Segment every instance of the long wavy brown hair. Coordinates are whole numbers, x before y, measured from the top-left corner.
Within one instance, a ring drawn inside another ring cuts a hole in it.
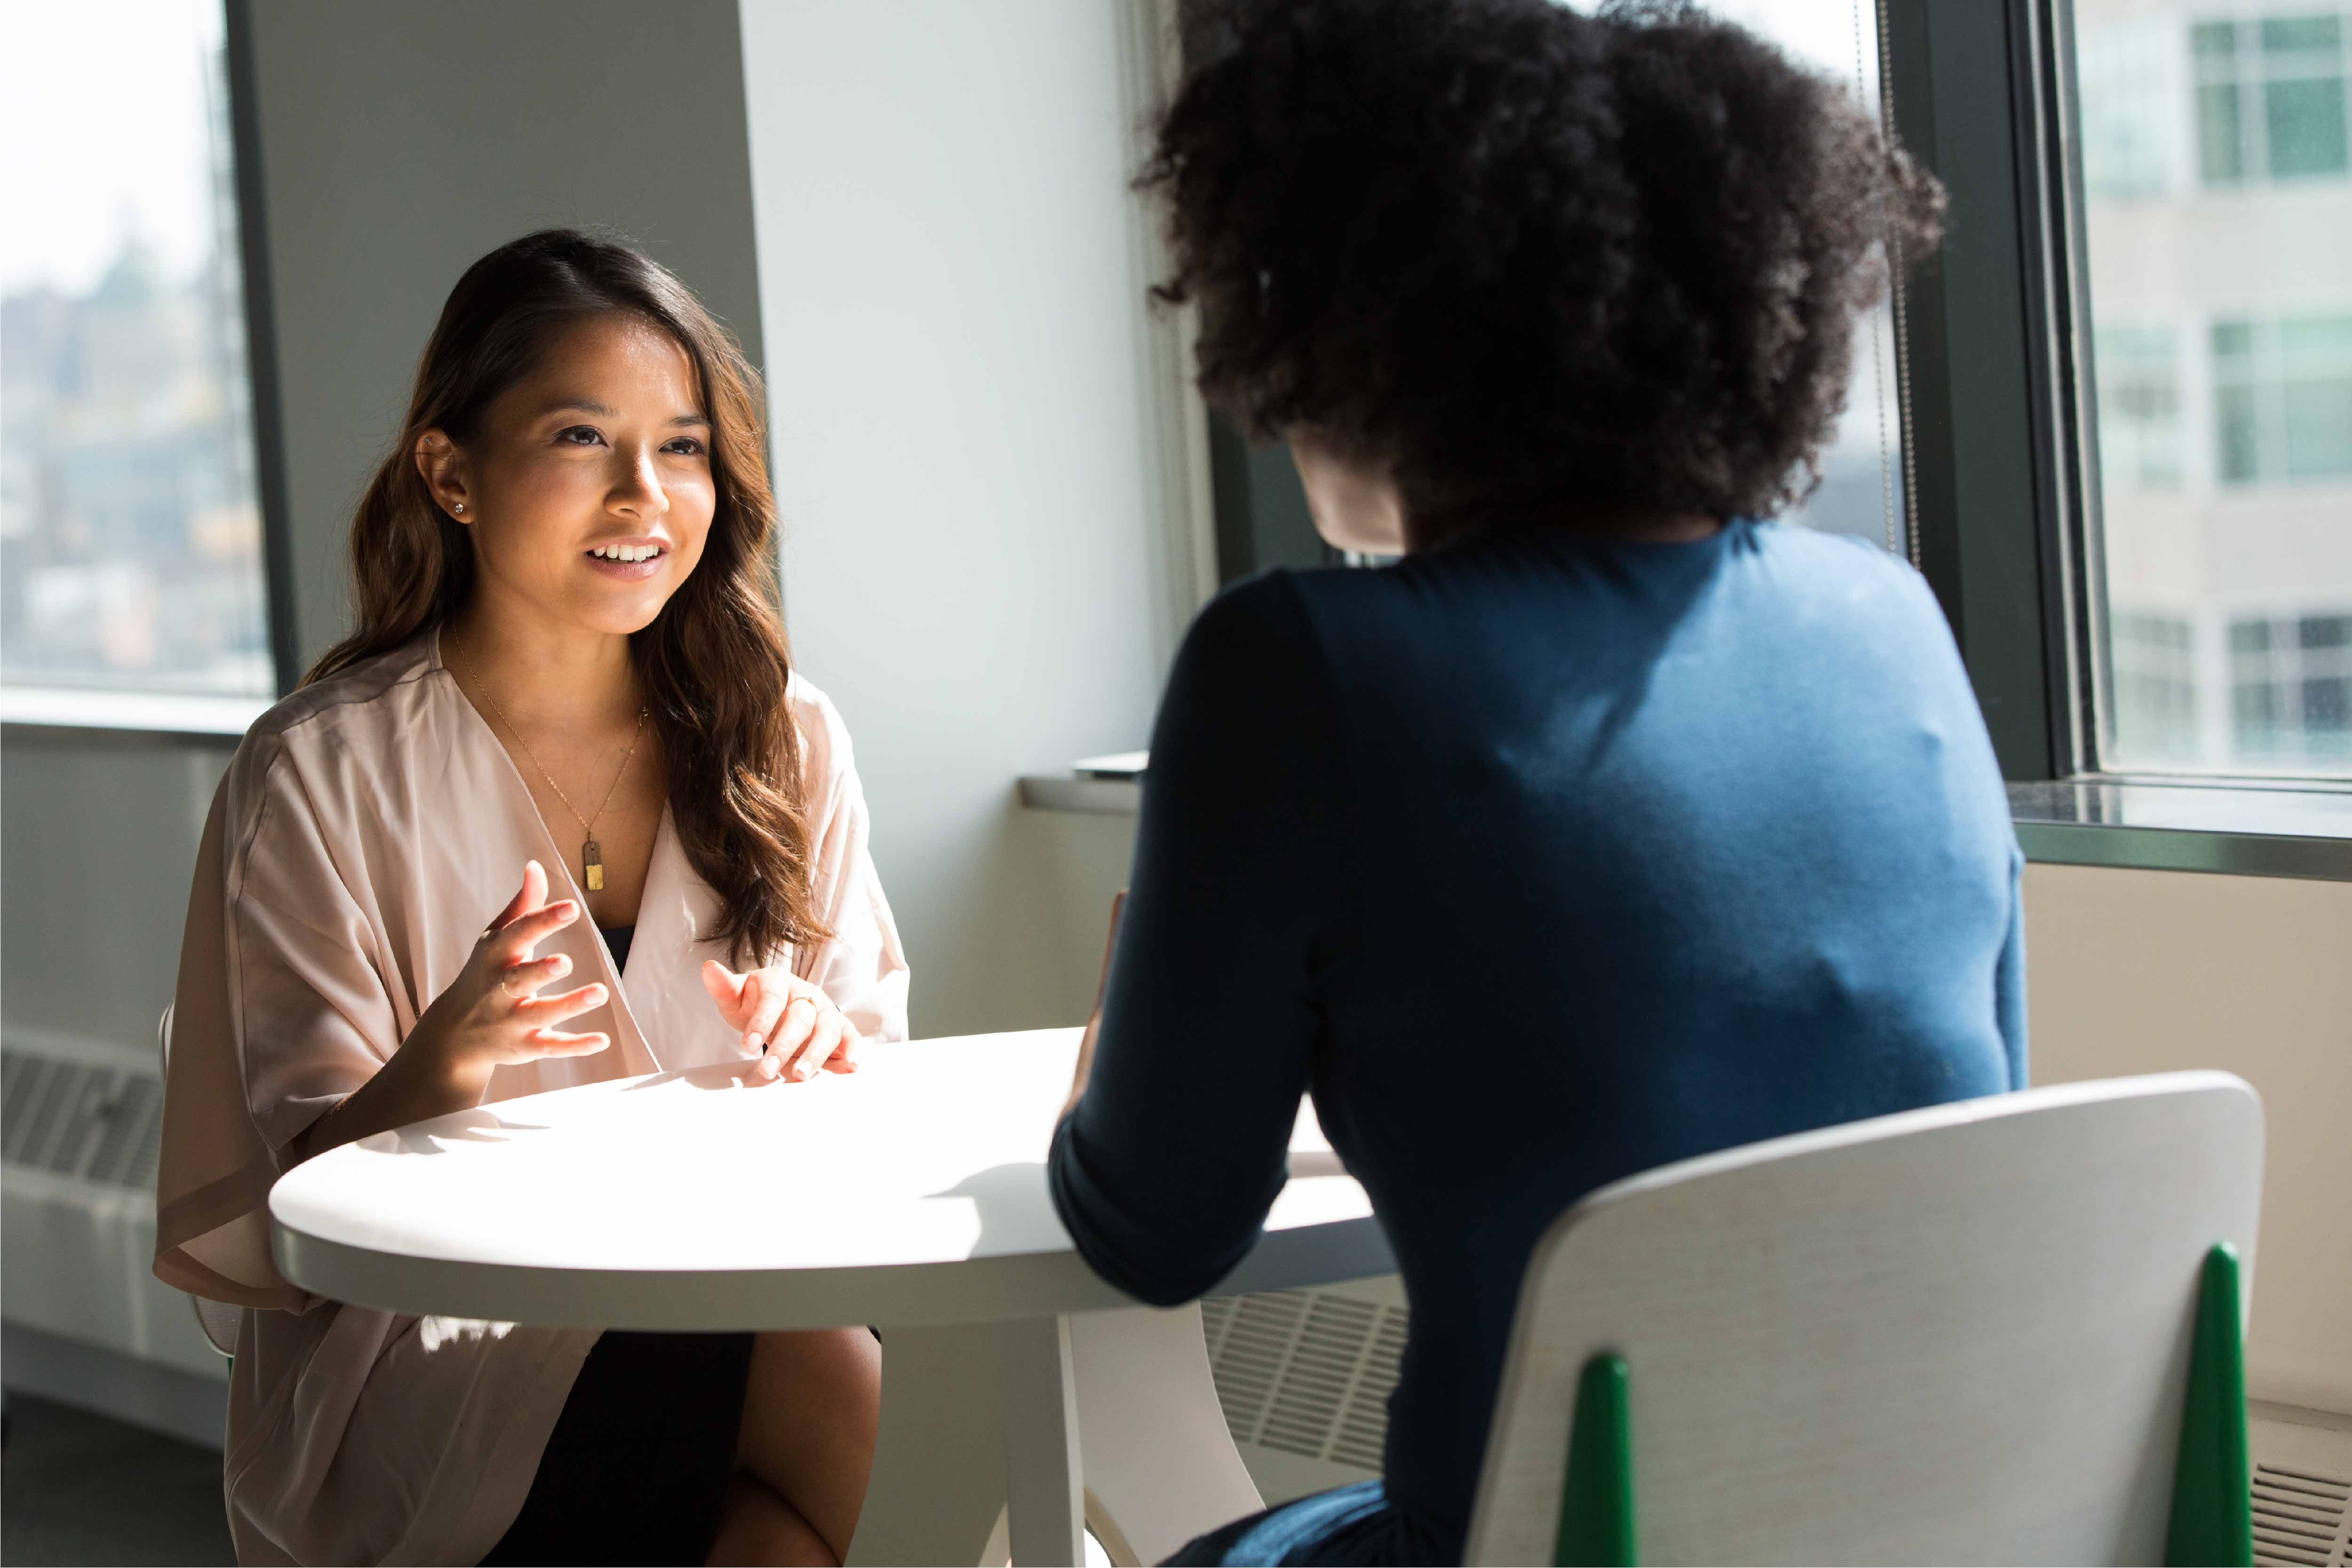
[[[436,629],[468,601],[477,570],[469,531],[439,508],[412,456],[422,433],[437,427],[461,448],[478,434],[492,403],[530,372],[558,333],[585,318],[624,311],[647,321],[675,340],[693,362],[710,422],[716,508],[700,562],[653,622],[631,637],[631,651],[667,760],[669,810],[687,858],[717,895],[722,917],[709,937],[726,942],[731,963],[767,963],[787,943],[809,944],[830,935],[815,910],[801,741],[787,704],[790,651],[775,609],[774,503],[766,468],[761,380],[730,334],[677,277],[625,243],[573,229],[531,233],[487,255],[468,268],[449,296],[420,363],[404,426],[360,501],[351,536],[357,628],[312,667],[306,686]]]

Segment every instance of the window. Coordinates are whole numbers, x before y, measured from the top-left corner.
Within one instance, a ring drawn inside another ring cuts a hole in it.
[[[2266,10],[2216,16],[2214,0],[2073,0],[2084,253],[2074,258],[2086,296],[2099,534],[2087,556],[2097,679],[2090,764],[2105,771],[2352,777],[2352,167],[2346,139],[2346,62],[2352,12]]]
[[[2180,615],[2123,611],[2115,614],[2111,625],[2116,724],[2143,753],[2176,761],[2194,759],[2199,746],[2199,707],[2195,671],[2193,626],[2189,618]]]
[[[2289,765],[2339,768],[2352,762],[2352,612],[2239,618],[2229,628],[2232,740],[2241,754]]]
[[[2198,22],[2191,32],[2197,79],[2198,142],[2202,177],[2209,184],[2346,174],[2347,168],[2345,22],[2338,15],[2318,14]]]
[[[2168,328],[2117,326],[2099,329],[2095,349],[2103,444],[2102,458],[2107,482],[2133,489],[2168,489],[2179,486],[2182,476],[2179,417],[2179,376],[2174,333]]]
[[[2221,478],[2226,483],[2352,476],[2352,315],[2273,321],[2220,321],[2211,328],[2217,450]]]
[[[12,685],[264,697],[276,691],[268,619],[226,93],[222,0],[85,0],[17,14],[0,68],[0,104],[9,145],[6,209],[27,219],[0,226],[0,679]]]
[[[2161,197],[2176,189],[2186,163],[2185,119],[2177,112],[2186,66],[2185,37],[2167,17],[2123,21],[2081,38],[2079,50],[2081,141],[2084,186],[2095,199],[2114,202]]]

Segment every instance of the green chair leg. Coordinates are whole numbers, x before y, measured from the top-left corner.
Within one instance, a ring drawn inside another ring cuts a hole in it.
[[[1637,1562],[1630,1436],[1628,1365],[1621,1356],[1602,1353],[1589,1360],[1580,1375],[1559,1522],[1555,1563],[1580,1568],[1629,1568]]]
[[[2225,1241],[2210,1249],[2203,1266],[2167,1543],[2167,1564],[2225,1565],[2246,1568],[2253,1563],[2241,1309],[2240,1262],[2233,1247]]]

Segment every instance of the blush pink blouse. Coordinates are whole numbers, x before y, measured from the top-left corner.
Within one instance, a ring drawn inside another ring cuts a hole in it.
[[[503,748],[451,678],[429,636],[289,696],[254,725],[227,769],[201,840],[177,982],[159,1175],[157,1275],[183,1290],[243,1307],[226,1432],[225,1491],[236,1547],[243,1563],[474,1563],[513,1520],[595,1331],[390,1313],[312,1297],[278,1274],[269,1249],[267,1196],[298,1133],[377,1071],[463,965],[485,925],[510,899],[530,858],[547,868],[552,896],[576,896],[577,845],[552,837]],[[740,1037],[719,1017],[698,974],[719,912],[714,894],[688,864],[667,811],[656,840],[625,974],[585,919],[540,946],[572,958],[574,984],[603,978],[614,1002],[564,1026],[611,1034],[606,1052],[497,1070],[489,1100],[742,1058]],[[826,698],[795,675],[787,697],[801,733],[818,906],[832,940],[775,958],[820,985],[868,1040],[905,1037],[908,971],[868,849],[868,819],[845,729]]]

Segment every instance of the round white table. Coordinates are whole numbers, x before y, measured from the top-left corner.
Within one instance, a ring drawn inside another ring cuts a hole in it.
[[[856,1075],[757,1085],[735,1064],[565,1089],[455,1113],[340,1147],[289,1172],[270,1194],[275,1258],[285,1277],[320,1296],[398,1311],[560,1326],[736,1331],[871,1324],[884,1332],[884,1384],[875,1469],[849,1557],[853,1563],[974,1563],[1008,1548],[1016,1563],[1079,1563],[1084,1521],[1118,1562],[1157,1562],[1196,1534],[1262,1506],[1223,1424],[1196,1309],[1141,1309],[1091,1273],[1052,1209],[1042,1162],[1067,1087],[1081,1030],[1060,1029],[873,1046]],[[1286,1187],[1263,1239],[1218,1293],[1286,1289],[1392,1272],[1395,1264],[1364,1197],[1303,1107]]]

